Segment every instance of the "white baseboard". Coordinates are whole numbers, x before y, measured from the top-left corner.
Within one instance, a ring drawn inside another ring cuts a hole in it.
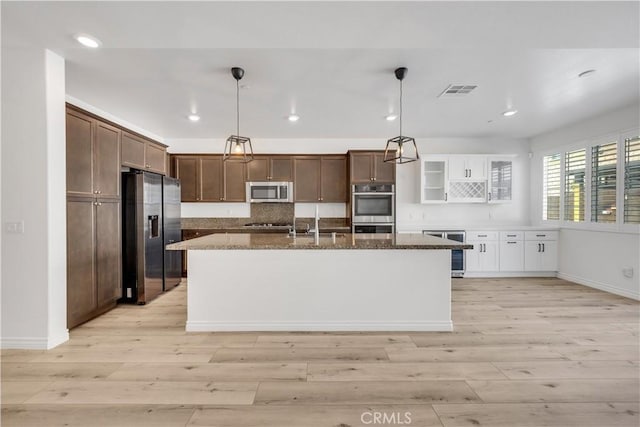
[[[505,278],[514,277],[557,277],[557,273],[553,271],[548,272],[544,271],[537,271],[535,272],[465,272],[464,277],[467,278],[500,278],[507,277]]]
[[[3,349],[17,349],[40,350],[49,350],[69,340],[68,330],[59,336],[42,338],[38,337],[3,337],[0,342],[0,347]]]
[[[277,332],[298,331],[408,331],[453,331],[453,321],[413,322],[225,322],[203,321],[187,321],[186,326],[186,331],[191,332],[228,332],[233,331],[252,332],[279,331]]]
[[[623,289],[603,283],[591,280],[565,273],[559,272],[557,277],[569,281],[590,287],[618,295],[637,300],[640,300],[640,291],[636,292]]]

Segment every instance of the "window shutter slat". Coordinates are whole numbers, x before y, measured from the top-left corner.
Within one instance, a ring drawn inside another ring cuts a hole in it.
[[[591,191],[591,222],[616,223],[616,208],[617,152],[617,142],[609,143],[592,147],[592,168]]]
[[[554,154],[552,155],[544,156],[543,161],[543,220],[560,220],[560,215],[561,170],[560,163],[561,158],[560,154]]]
[[[624,168],[625,172],[624,187],[624,222],[632,224],[640,224],[640,136],[635,136],[637,137],[625,139],[625,163]]]
[[[586,150],[584,149],[574,151],[565,153],[565,179],[564,216],[564,220],[577,222],[584,221],[585,209],[585,180]]]

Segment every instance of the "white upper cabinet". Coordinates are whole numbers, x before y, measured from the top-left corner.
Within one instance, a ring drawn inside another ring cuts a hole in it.
[[[420,203],[503,203],[512,201],[512,185],[513,163],[509,155],[494,156],[478,155],[433,155],[423,157],[420,161]]]
[[[486,172],[487,164],[486,156],[462,155],[449,156],[449,180],[460,180],[479,181],[486,180],[487,176]]]
[[[421,181],[420,190],[420,199],[421,203],[442,203],[447,201],[448,197],[448,177],[447,179],[448,166],[447,157],[430,156],[420,161],[420,177]]]
[[[490,158],[488,161],[489,176],[488,177],[488,203],[502,203],[511,202],[512,198],[512,187],[513,165],[512,160],[496,158]]]

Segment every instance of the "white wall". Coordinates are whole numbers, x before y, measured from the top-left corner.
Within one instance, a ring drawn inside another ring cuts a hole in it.
[[[614,227],[610,229],[603,224],[583,224],[579,225],[556,223],[560,228],[559,276],[569,280],[640,300],[640,235],[637,228]],[[596,140],[605,135],[616,135],[630,129],[640,127],[640,105],[634,104],[530,139],[533,155],[531,170],[531,189],[532,223],[537,226],[545,223],[542,219],[542,157],[551,152],[562,152],[566,150],[586,146],[590,140]],[[628,278],[623,275],[624,268],[633,268],[633,277]]]
[[[64,60],[54,53],[39,49],[12,49],[3,46],[2,51],[2,214],[3,224],[2,255],[2,348],[51,348],[69,339],[66,324],[66,224],[65,120],[64,101],[65,85]],[[24,232],[19,234],[6,233],[6,222],[24,222]]]
[[[514,139],[467,138],[441,138],[437,139],[418,140],[420,155],[435,154],[516,154],[514,161],[514,199],[512,203],[501,205],[473,204],[453,205],[423,205],[419,203],[419,192],[417,186],[419,182],[418,163],[400,165],[397,169],[397,220],[399,230],[421,230],[430,226],[444,225],[465,228],[469,226],[471,217],[474,226],[502,224],[509,225],[529,225],[529,197],[527,196],[529,175],[528,141]],[[261,139],[252,140],[255,153],[333,154],[344,153],[349,150],[383,149],[386,143],[385,138],[375,139]],[[238,204],[213,204],[209,205],[182,203],[183,216],[211,217],[248,216],[248,208],[244,208]],[[169,146],[168,151],[172,153],[222,153],[224,146],[224,139],[169,139],[164,142]],[[325,217],[330,216],[334,217],[345,216],[344,204],[320,204],[320,216]],[[296,216],[313,216],[315,204],[296,204]]]

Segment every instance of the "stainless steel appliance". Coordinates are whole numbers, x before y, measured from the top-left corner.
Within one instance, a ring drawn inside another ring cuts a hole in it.
[[[463,277],[465,272],[466,265],[465,260],[464,250],[452,249],[451,276],[454,277]],[[423,230],[423,234],[424,234],[465,243],[465,232],[460,230],[450,231],[441,231]]]
[[[370,233],[385,233],[390,234],[394,233],[394,224],[375,224],[372,223],[368,224],[353,224],[353,234]]]
[[[122,224],[123,256],[123,301],[144,304],[150,301],[168,288],[174,285],[182,266],[170,255],[166,262],[165,257],[165,241],[179,240],[179,208],[179,198],[180,191],[178,183],[167,180],[167,197],[163,202],[163,176],[153,173],[139,171],[122,173],[122,192],[123,208]],[[165,274],[168,278],[165,288]],[[168,232],[163,231],[166,224]],[[167,269],[165,273],[165,262],[167,263]]]
[[[352,213],[352,233],[395,233],[395,193],[393,184],[356,184],[352,186],[352,201],[351,205]]]
[[[181,240],[181,198],[180,181],[177,179],[163,176],[162,181],[163,219],[163,249],[167,245]],[[182,251],[171,251],[164,249],[164,277],[163,290],[167,290],[178,285],[181,281],[182,269]]]
[[[276,202],[285,203],[293,203],[293,182],[246,182],[246,201],[253,203]]]
[[[394,223],[395,201],[394,184],[357,184],[352,186],[352,223],[366,223],[389,224]]]

